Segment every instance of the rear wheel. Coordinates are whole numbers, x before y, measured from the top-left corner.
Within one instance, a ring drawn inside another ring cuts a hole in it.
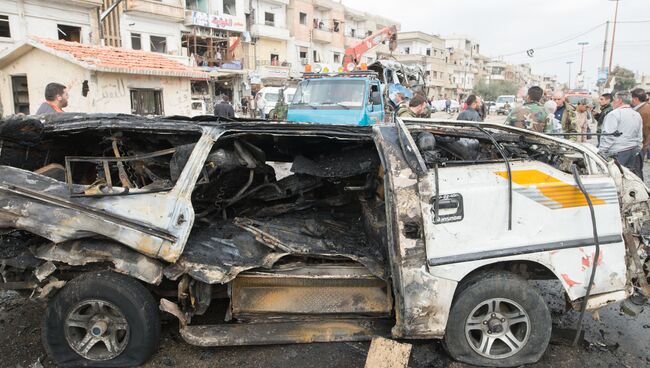
[[[156,349],[160,333],[160,324],[157,304],[147,289],[137,281],[128,277],[109,272],[87,273],[71,281],[50,301],[43,320],[42,337],[45,348],[51,358],[60,366],[70,366],[117,367],[136,366],[146,362]]]
[[[501,272],[487,274],[480,278],[475,278],[467,284],[463,285],[453,304],[448,322],[445,343],[450,354],[459,361],[482,366],[509,367],[536,362],[543,355],[551,336],[551,318],[547,305],[537,291],[529,286],[525,280],[513,274]]]

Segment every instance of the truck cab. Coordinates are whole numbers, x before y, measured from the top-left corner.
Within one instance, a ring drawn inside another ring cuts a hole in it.
[[[384,103],[381,92],[381,86],[376,73],[364,71],[354,71],[356,72],[323,74],[317,73],[305,73],[304,78],[299,84],[289,108],[287,118],[288,122],[307,122],[323,124],[369,126],[383,121],[385,116]]]

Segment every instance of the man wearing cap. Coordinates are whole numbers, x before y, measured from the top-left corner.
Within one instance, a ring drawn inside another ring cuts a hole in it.
[[[614,97],[613,105],[614,109],[605,118],[603,126],[603,134],[608,134],[601,137],[599,148],[599,153],[606,157],[610,157],[614,158],[622,165],[628,168],[641,178],[643,178],[640,153],[643,141],[643,135],[642,131],[643,125],[641,115],[630,107],[632,100],[631,95],[627,92],[618,92]],[[616,132],[622,133],[617,136],[612,135]]]
[[[575,116],[578,133],[586,134],[584,135],[577,136],[577,141],[583,143],[587,141],[587,137],[586,133],[589,131],[592,120],[591,114],[588,110],[589,101],[584,97],[577,102]]]

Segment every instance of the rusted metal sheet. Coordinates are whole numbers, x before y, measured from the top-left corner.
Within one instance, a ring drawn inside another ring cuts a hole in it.
[[[304,315],[331,315],[362,314],[368,316],[390,316],[393,304],[390,289],[386,282],[371,275],[346,277],[326,276],[328,275],[303,276],[259,274],[253,275],[241,274],[231,284],[231,311],[234,318],[241,319]]]
[[[389,332],[393,321],[381,319],[335,319],[306,322],[301,321],[266,323],[228,324],[205,326],[188,326],[180,330],[181,336],[190,344],[204,347],[217,346],[263,345],[298,343],[329,342],[356,341],[369,341],[375,336],[386,336]]]

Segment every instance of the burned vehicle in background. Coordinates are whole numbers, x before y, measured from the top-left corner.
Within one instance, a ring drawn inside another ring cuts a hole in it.
[[[208,122],[115,115],[63,115],[6,119],[0,125],[0,267],[3,288],[29,290],[34,296],[49,299],[42,330],[45,349],[60,366],[132,366],[144,363],[156,349],[160,331],[159,309],[176,316],[183,339],[200,347],[367,340],[377,335],[417,339],[444,338],[450,355],[461,361],[486,366],[515,366],[538,361],[550,340],[551,319],[548,307],[527,279],[557,279],[574,308],[589,312],[637,293],[650,295],[647,282],[649,221],[648,190],[639,178],[581,145],[514,128],[497,125],[415,119],[370,127],[258,122]]]

